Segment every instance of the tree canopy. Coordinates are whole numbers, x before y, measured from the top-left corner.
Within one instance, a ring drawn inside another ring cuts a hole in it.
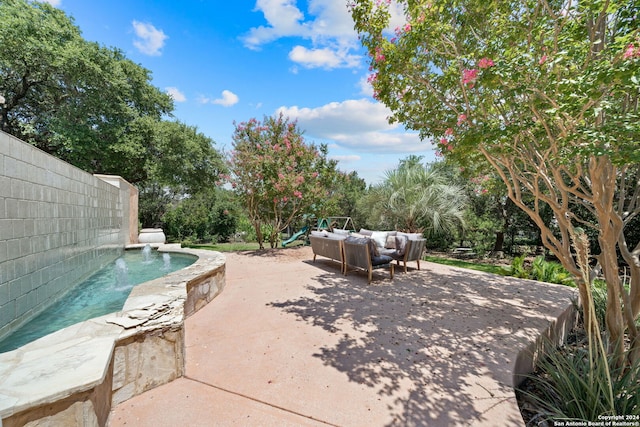
[[[421,232],[430,237],[438,236],[445,233],[453,234],[464,227],[464,211],[468,201],[462,187],[452,183],[447,175],[442,173],[442,169],[434,164],[424,166],[421,162],[421,157],[410,156],[400,161],[397,168],[386,172],[384,181],[370,189],[368,196],[372,220],[385,229],[396,229],[408,232]]]
[[[141,188],[141,219],[159,223],[172,194],[182,197],[214,184],[226,167],[221,155],[214,147],[214,142],[191,126],[169,119],[173,108],[172,98],[151,84],[151,72],[126,58],[121,51],[84,40],[79,30],[64,12],[46,3],[21,0],[0,0],[0,93],[5,99],[4,105],[0,105],[0,129],[88,172],[119,175]],[[146,206],[154,208],[147,212]]]
[[[394,1],[356,0],[350,5],[356,28],[371,57],[372,81],[377,98],[393,110],[392,121],[398,121],[436,143],[445,157],[490,165],[505,183],[510,199],[528,214],[540,229],[543,243],[578,280],[583,306],[589,316],[590,284],[595,272],[589,256],[573,257],[572,248],[585,255],[588,251],[583,230],[592,229],[598,236],[598,253],[593,254],[606,279],[608,292],[607,327],[614,352],[622,354],[622,335],[626,328],[638,352],[640,348],[635,320],[640,312],[640,242],[628,240],[628,225],[640,213],[638,96],[640,92],[640,36],[638,24],[639,4],[620,0],[546,0],[504,1],[466,0],[455,2],[442,0]],[[618,252],[632,275],[628,291],[620,286]],[[397,12],[403,24],[390,30],[390,18]],[[541,213],[549,207],[555,220],[549,223]]]
[[[264,238],[262,232],[262,225],[268,226],[268,240],[273,248],[277,243],[279,233],[283,230],[299,215],[321,212],[337,179],[336,162],[327,159],[327,147],[323,145],[319,147],[306,143],[296,123],[281,115],[276,117],[265,117],[263,122],[253,119],[236,125],[233,137],[233,150],[230,161],[231,183],[243,201],[256,232],[258,242],[262,249]]]
[[[29,3],[23,0],[3,0],[0,5],[0,92],[6,99],[1,116],[1,129],[87,171],[98,173],[113,173],[118,165],[128,165],[130,154],[138,158],[137,147],[128,144],[131,124],[140,118],[151,117],[158,120],[173,109],[172,99],[150,84],[150,72],[126,59],[120,50],[103,47],[84,40],[79,30],[62,11],[45,3]]]

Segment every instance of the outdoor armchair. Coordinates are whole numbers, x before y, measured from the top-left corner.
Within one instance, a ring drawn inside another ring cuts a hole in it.
[[[404,250],[399,250],[396,247],[396,251],[387,254],[396,260],[399,266],[402,261],[405,274],[407,271],[407,262],[415,261],[417,264],[417,269],[420,270],[420,264],[426,244],[426,239],[407,239],[405,245]]]

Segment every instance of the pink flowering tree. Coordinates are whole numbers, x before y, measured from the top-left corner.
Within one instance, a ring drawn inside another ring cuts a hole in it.
[[[277,117],[266,117],[263,122],[253,119],[236,125],[233,137],[233,149],[230,160],[232,175],[228,177],[233,188],[240,195],[256,233],[260,249],[264,248],[264,240],[268,240],[272,248],[276,247],[280,232],[287,228],[296,217],[320,209],[325,202],[337,175],[335,161],[327,160],[327,146],[318,147],[306,143],[297,125],[281,115]],[[263,230],[267,230],[266,237]]]
[[[530,216],[540,229],[544,244],[576,278],[589,329],[600,344],[592,309],[591,282],[600,270],[607,286],[606,324],[611,351],[622,363],[623,337],[627,335],[635,351],[630,358],[638,358],[640,341],[636,324],[640,310],[640,241],[631,237],[640,212],[640,121],[638,115],[640,84],[640,36],[638,22],[640,6],[636,2],[588,0],[463,1],[427,0],[353,0],[350,5],[356,28],[371,57],[372,82],[376,97],[393,111],[391,119],[419,132],[425,140],[433,140],[444,157],[488,166],[504,181],[510,199]],[[402,10],[406,24],[390,30],[391,11]],[[621,284],[620,270],[625,267],[631,280]],[[540,213],[543,209],[552,211],[555,219],[550,222]],[[597,243],[590,246],[586,234],[597,235]]]

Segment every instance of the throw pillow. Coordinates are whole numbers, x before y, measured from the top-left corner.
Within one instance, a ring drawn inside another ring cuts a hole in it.
[[[373,231],[371,237],[372,240],[374,240],[376,245],[381,249],[385,247],[386,240],[388,232],[377,231]]]
[[[386,240],[385,247],[386,248],[391,249],[395,249],[396,247],[396,236],[394,232],[393,236],[391,233],[389,233]]]
[[[395,238],[395,242],[396,254],[399,256],[404,256],[406,248],[408,237],[405,235],[398,234]]]

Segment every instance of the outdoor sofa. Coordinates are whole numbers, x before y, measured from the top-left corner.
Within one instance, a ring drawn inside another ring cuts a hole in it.
[[[349,267],[362,269],[368,272],[369,280],[371,282],[372,270],[376,268],[385,267],[395,260],[399,266],[402,261],[405,274],[407,270],[407,262],[416,262],[418,271],[420,267],[420,260],[424,251],[426,242],[419,233],[405,233],[394,231],[378,231],[362,229],[356,233],[352,233],[346,230],[333,229],[333,233],[325,230],[311,232],[310,239],[315,261],[318,255],[341,262],[341,271],[346,275]],[[389,268],[391,278],[393,278],[393,267]],[[348,249],[345,250],[347,241],[349,242]],[[366,245],[366,249],[356,245]]]
[[[341,272],[344,272],[344,258],[342,241],[348,236],[337,235],[333,236],[325,235],[313,235],[312,233],[309,237],[313,253],[313,262],[315,262],[318,255],[339,262],[341,266]]]
[[[350,268],[355,268],[365,270],[368,275],[368,284],[372,281],[373,270],[377,268],[389,268],[390,279],[393,279],[394,271],[393,258],[387,255],[379,254],[372,239],[364,237],[354,237],[350,236],[343,240],[344,266],[344,275],[346,276]]]
[[[407,262],[416,262],[418,271],[420,268],[420,262],[426,246],[426,239],[423,238],[421,233],[406,233],[395,231],[378,231],[362,229],[357,233],[369,237],[377,243],[380,253],[386,255],[390,256],[396,261],[398,266],[402,262],[405,274],[407,271]]]

